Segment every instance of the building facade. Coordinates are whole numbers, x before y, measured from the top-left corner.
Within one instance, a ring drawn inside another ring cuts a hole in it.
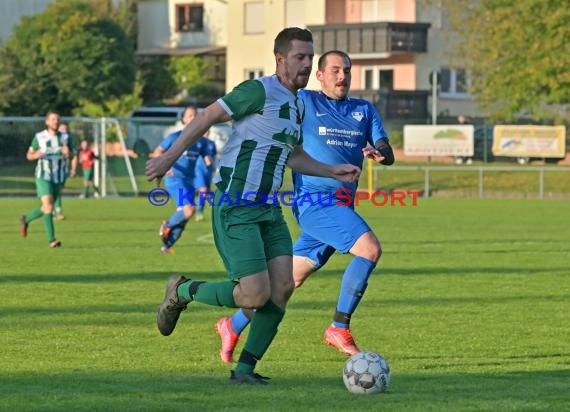
[[[454,116],[462,114],[478,117],[481,113],[468,91],[469,83],[468,72],[449,64],[451,42],[446,34],[448,30],[444,10],[436,7],[427,7],[424,2],[416,0],[234,0],[228,2],[229,24],[226,82],[228,88],[246,79],[274,72],[275,63],[271,51],[274,37],[282,28],[294,26],[310,28],[314,36],[316,58],[326,50],[337,49],[348,52],[353,62],[351,95],[366,98],[374,102],[385,119],[419,120],[429,119],[434,108],[437,115]],[[438,95],[433,105],[430,75],[434,70],[439,76]],[[308,88],[319,88],[317,80],[313,75]]]
[[[339,49],[349,53],[353,61],[351,95],[366,98],[374,102],[385,119],[429,119],[434,108],[437,115],[452,116],[463,115],[478,116],[482,114],[469,92],[469,72],[450,63],[453,43],[450,39],[444,10],[437,7],[427,7],[425,1],[417,0],[139,0],[137,4],[138,12],[138,54],[143,56],[170,55],[200,55],[215,62],[218,73],[215,77],[227,90],[244,80],[275,72],[275,63],[272,51],[274,37],[282,28],[294,26],[309,28],[314,34],[316,58],[326,50]],[[0,40],[5,41],[22,16],[40,13],[52,0],[20,0],[0,2]],[[438,95],[433,105],[430,75],[435,70],[439,75]],[[318,88],[319,84],[313,74],[308,88]]]

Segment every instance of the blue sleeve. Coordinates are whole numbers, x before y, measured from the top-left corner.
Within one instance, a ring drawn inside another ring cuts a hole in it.
[[[208,141],[208,145],[207,147],[208,151],[208,155],[212,157],[213,158],[216,156],[217,152],[215,143],[212,141]]]
[[[159,145],[164,151],[166,151],[171,147],[178,136],[178,134],[174,133],[167,136],[167,137],[163,139]]]

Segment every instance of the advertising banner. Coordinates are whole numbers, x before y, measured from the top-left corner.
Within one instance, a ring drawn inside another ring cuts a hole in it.
[[[474,125],[406,125],[404,128],[404,151],[405,155],[432,156],[457,156],[468,157],[473,156],[474,150]]]
[[[517,157],[562,158],[565,156],[565,126],[544,126],[522,125],[496,125],[493,131],[493,154],[496,156]]]

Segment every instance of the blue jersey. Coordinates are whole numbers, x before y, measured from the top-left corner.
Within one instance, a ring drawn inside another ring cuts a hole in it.
[[[211,140],[207,139],[206,148],[207,156],[210,156],[212,160],[212,164],[209,166],[206,165],[203,157],[199,157],[197,160],[195,170],[196,175],[202,174],[204,176],[210,175],[212,171],[215,166],[215,158],[217,153],[216,148],[215,142]]]
[[[330,99],[320,91],[301,90],[298,94],[305,104],[306,114],[302,126],[303,148],[309,155],[323,163],[331,165],[343,163],[348,163],[362,168],[364,156],[361,150],[369,144],[374,146],[379,139],[389,140],[379,115],[373,105],[367,100],[347,97],[341,100]],[[345,188],[350,189],[354,196],[358,183],[345,183],[332,178],[317,177],[304,175],[294,172],[293,177],[296,195],[298,200],[297,211],[301,213],[308,207],[313,206],[310,201],[302,201],[304,195],[310,194],[312,199],[322,204],[329,204],[330,198],[338,189]]]
[[[172,167],[173,176],[166,175],[167,180],[186,180],[193,182],[195,174],[195,169],[198,158],[208,155],[208,139],[202,136],[198,141],[187,149],[177,160]],[[179,137],[182,131],[182,130],[169,134],[159,145],[166,152],[175,142]]]

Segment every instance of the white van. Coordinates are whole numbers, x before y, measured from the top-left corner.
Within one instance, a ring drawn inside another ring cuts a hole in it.
[[[136,141],[140,139],[144,140],[147,144],[151,152],[155,149],[166,136],[182,128],[181,117],[186,106],[174,106],[170,107],[144,107],[136,109],[131,113],[127,127],[127,145],[130,149],[135,145]],[[231,134],[231,125],[227,123],[219,123],[214,125],[210,129],[209,138],[215,142],[218,153],[221,153],[221,151],[229,139]],[[203,110],[198,107],[198,111]]]

